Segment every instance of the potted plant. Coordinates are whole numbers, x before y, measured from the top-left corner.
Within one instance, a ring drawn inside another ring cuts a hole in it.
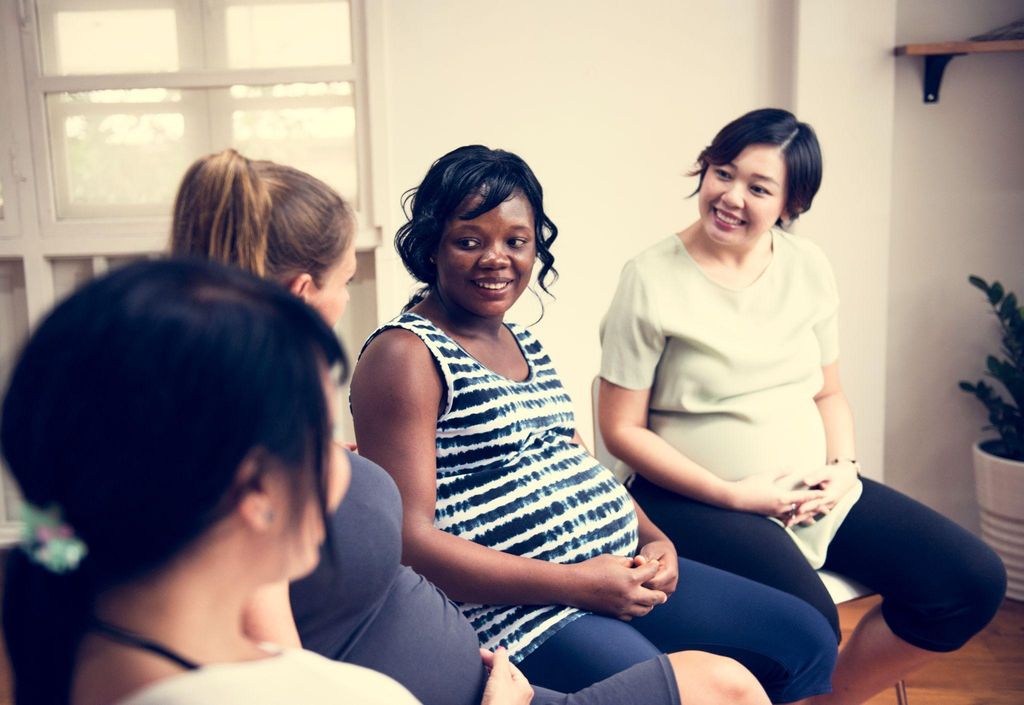
[[[968,281],[983,292],[999,324],[1001,335],[999,355],[988,355],[986,362],[987,376],[1001,384],[1009,398],[1005,398],[998,390],[984,381],[973,383],[961,380],[960,388],[974,395],[988,410],[989,428],[998,436],[975,444],[973,453],[977,493],[981,514],[982,537],[1003,559],[1009,578],[1007,597],[1024,601],[1024,310],[1013,293],[1005,291],[999,282],[988,283],[979,277],[971,276]]]

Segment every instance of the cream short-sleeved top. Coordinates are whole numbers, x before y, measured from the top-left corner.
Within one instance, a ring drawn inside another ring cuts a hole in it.
[[[821,250],[807,239],[772,229],[772,260],[756,281],[741,290],[730,289],[711,280],[690,255],[677,235],[672,235],[632,259],[624,266],[614,298],[602,325],[602,377],[615,385],[634,390],[650,389],[648,427],[698,464],[724,479],[739,480],[759,472],[791,470],[793,487],[798,477],[826,463],[825,431],[814,398],[823,386],[822,367],[838,360],[837,289],[831,268]],[[860,492],[859,483],[824,522],[791,532],[812,564],[821,565],[829,539]]]
[[[298,649],[286,649],[278,655],[260,660],[209,665],[155,682],[120,701],[119,705],[279,705],[283,703],[300,703],[304,705],[332,705],[339,703],[354,705],[418,705],[418,701],[401,685],[387,676],[358,666],[333,661],[314,653]]]

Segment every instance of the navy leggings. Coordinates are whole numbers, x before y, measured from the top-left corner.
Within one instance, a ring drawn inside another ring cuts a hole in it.
[[[836,642],[826,621],[809,605],[789,595],[738,576],[680,558],[678,588],[665,604],[655,607],[648,615],[626,622],[609,617],[588,613],[556,632],[518,664],[531,683],[571,693],[662,653],[689,650],[700,650],[734,658],[748,668],[758,679],[773,702],[782,703],[829,691],[836,655]]]
[[[863,479],[864,490],[830,544],[824,568],[855,579],[882,595],[882,614],[891,630],[906,642],[923,649],[942,653],[958,649],[990,621],[1001,603],[1007,585],[1003,563],[990,548],[962,527],[909,497],[870,479]],[[655,524],[674,541],[679,554],[752,579],[802,598],[828,619],[838,640],[840,635],[837,610],[822,583],[786,532],[778,525],[758,515],[728,510],[688,499],[636,477],[630,492]]]

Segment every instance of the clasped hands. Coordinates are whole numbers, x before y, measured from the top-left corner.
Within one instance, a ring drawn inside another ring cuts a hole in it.
[[[678,559],[674,546],[668,540],[656,540],[643,545],[636,556],[630,557],[604,554],[573,565],[576,574],[577,596],[572,602],[574,606],[615,617],[627,621],[647,614],[656,606],[664,603],[675,590],[678,580]]]
[[[802,476],[795,476],[789,470],[762,472],[732,483],[732,500],[730,508],[776,518],[789,527],[799,524],[810,525],[831,511],[845,494],[855,486],[858,475],[857,465],[851,462],[843,461],[824,465]],[[783,478],[791,478],[792,482],[782,483]]]

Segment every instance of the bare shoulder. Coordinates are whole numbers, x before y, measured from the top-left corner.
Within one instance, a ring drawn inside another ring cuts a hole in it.
[[[418,361],[431,363],[431,354],[421,339],[414,333],[403,328],[389,328],[376,335],[366,346],[360,355],[359,364],[366,362],[371,364],[390,363],[414,363]]]
[[[367,344],[356,364],[351,383],[351,399],[354,411],[358,412],[365,402],[370,402],[378,409],[390,400],[395,405],[427,403],[434,411],[442,394],[442,382],[429,349],[414,333],[400,328],[392,328],[382,332]]]
[[[384,383],[389,379],[405,384],[423,377],[437,377],[431,352],[417,335],[407,330],[399,328],[392,328],[382,332],[372,339],[364,349],[354,370],[352,384],[353,388],[370,379],[376,384]]]
[[[427,347],[414,333],[399,328],[383,331],[368,344],[356,366],[350,389],[350,400],[354,428],[360,454],[384,467],[395,480],[403,497],[403,508],[407,519],[414,515],[429,523],[433,522],[435,475],[434,461],[436,425],[444,391],[442,378]]]

